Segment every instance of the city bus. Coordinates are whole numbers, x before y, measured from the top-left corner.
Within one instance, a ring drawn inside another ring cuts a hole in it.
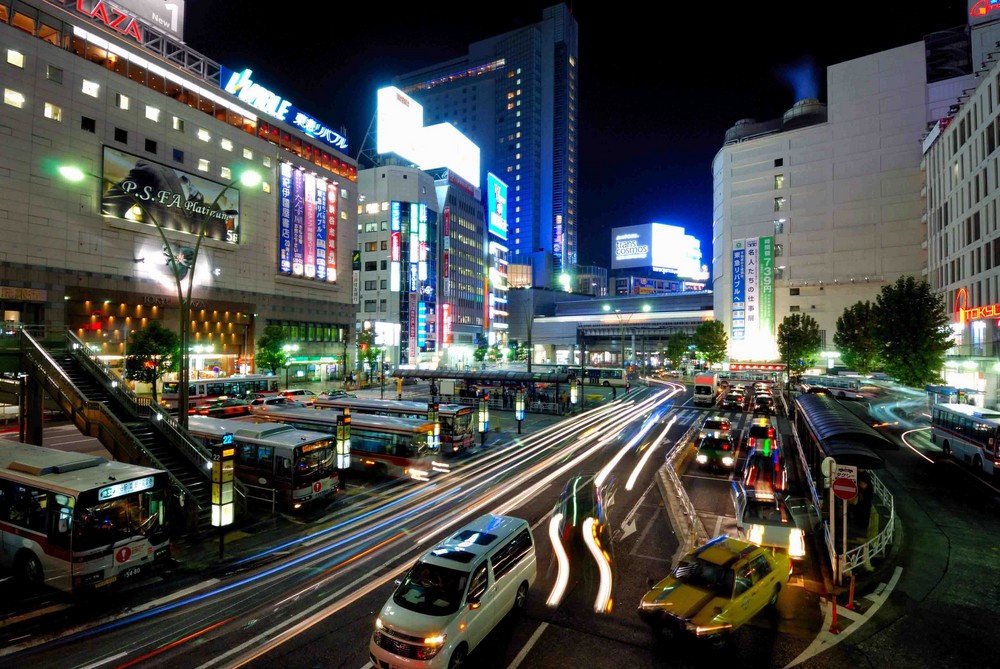
[[[339,472],[337,468],[335,439],[327,432],[297,429],[289,425],[259,424],[232,419],[189,416],[188,431],[208,446],[221,443],[224,434],[231,433],[236,444],[235,476],[257,494],[251,494],[256,499],[276,500],[283,508],[298,510],[306,504],[332,497],[340,486]],[[268,497],[262,498],[258,493],[263,490]]]
[[[1000,412],[965,404],[936,404],[932,409],[932,441],[940,446],[946,455],[950,455],[980,471],[989,474],[995,474],[1000,466]]]
[[[434,425],[423,418],[406,418],[368,414],[356,414],[351,412],[351,469],[369,474],[380,480],[387,478],[426,480],[432,475],[449,471],[449,465],[441,460],[434,433]],[[299,429],[312,430],[332,435],[336,432],[338,412],[300,408],[278,408],[268,412],[233,420],[238,421],[255,420],[277,422]]]
[[[319,409],[350,409],[353,418],[360,414],[376,415],[427,420],[428,404],[419,402],[345,397],[319,398],[312,405]],[[473,443],[476,416],[474,407],[459,404],[443,403],[438,406],[438,416],[440,424],[440,449],[442,453],[451,454],[470,448]]]
[[[278,377],[273,375],[245,375],[220,378],[189,380],[189,409],[199,404],[203,404],[211,400],[239,397],[241,398],[251,396],[255,393],[276,393],[279,389],[280,381]],[[179,400],[179,381],[164,381],[161,396],[161,404],[166,408],[172,410],[177,409]]]
[[[585,385],[597,385],[607,387],[624,387],[626,382],[633,383],[637,380],[638,374],[635,367],[600,367],[586,366],[582,368],[582,378],[581,376],[581,367],[577,365],[542,363],[532,363],[532,371],[552,371],[563,372],[578,379],[582,379]]]
[[[48,586],[70,593],[119,583],[157,572],[170,561],[170,545],[167,527],[168,474],[163,471],[82,454],[0,440],[0,566],[13,573],[16,580],[26,587]]]

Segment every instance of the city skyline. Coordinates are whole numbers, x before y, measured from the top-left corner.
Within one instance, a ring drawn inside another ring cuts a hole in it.
[[[936,4],[933,10],[906,15],[895,6],[842,2],[815,28],[795,14],[796,4],[781,3],[755,8],[753,15],[705,25],[703,46],[675,38],[702,19],[688,15],[681,24],[642,20],[642,15],[568,3],[580,27],[580,263],[610,267],[611,228],[657,222],[683,227],[700,241],[707,259],[712,245],[712,159],[722,146],[725,131],[741,118],[764,120],[778,117],[800,99],[814,96],[825,102],[826,66],[917,41],[928,33],[965,24],[966,3],[951,1]],[[304,40],[296,33],[275,33],[271,25],[239,3],[223,0],[187,4],[185,40],[193,47],[230,68],[250,67],[264,84],[295,99],[296,104],[334,127],[345,126],[350,143],[348,153],[357,157],[375,109],[376,90],[400,74],[466,54],[470,43],[540,21],[543,8],[557,3],[550,1],[509,2],[484,23],[456,2],[436,3],[434,13],[404,5],[377,19],[344,9],[335,40]]]

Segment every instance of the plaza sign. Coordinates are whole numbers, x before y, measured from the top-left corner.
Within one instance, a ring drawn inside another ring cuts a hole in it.
[[[142,44],[142,34],[136,19],[118,8],[107,4],[103,0],[99,0],[95,3],[85,0],[77,0],[75,6],[77,11],[96,21],[100,22],[109,28],[123,35],[132,37],[137,42]]]

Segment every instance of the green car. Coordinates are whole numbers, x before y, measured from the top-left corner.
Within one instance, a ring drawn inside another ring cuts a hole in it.
[[[736,449],[733,441],[728,433],[715,432],[702,438],[699,444],[696,456],[696,462],[702,469],[732,469],[736,461]]]

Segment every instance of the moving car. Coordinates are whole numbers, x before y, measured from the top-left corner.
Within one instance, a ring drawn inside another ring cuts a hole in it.
[[[326,391],[320,393],[319,397],[323,399],[334,399],[343,397],[356,398],[356,394],[347,392],[348,391],[337,389]]]
[[[553,512],[561,517],[559,527],[561,541],[569,553],[578,550],[587,551],[583,534],[583,523],[588,518],[594,518],[595,532],[602,544],[611,548],[610,533],[611,529],[607,515],[607,511],[614,499],[615,483],[613,479],[605,480],[599,489],[596,484],[597,474],[587,474],[573,477],[567,481]]]
[[[720,536],[697,548],[683,558],[671,574],[651,587],[641,600],[638,609],[639,617],[656,632],[667,631],[689,635],[697,639],[723,640],[768,606],[775,606],[781,589],[788,583],[791,572],[791,561],[787,556],[739,539]]]
[[[369,646],[370,659],[375,667],[464,667],[466,658],[510,610],[523,608],[529,589],[536,577],[536,556],[529,523],[524,519],[486,514],[469,523],[421,557],[405,576],[379,612]]]
[[[709,416],[704,419],[699,434],[699,440],[714,432],[718,432],[729,433],[731,429],[731,424],[729,418],[722,416]]]
[[[287,389],[278,393],[291,400],[297,401],[308,405],[313,403],[319,396],[316,392],[306,389],[294,389],[288,390]]]
[[[803,559],[806,554],[806,534],[820,522],[819,515],[814,506],[804,499],[796,497],[786,497],[781,494],[752,487],[748,488],[738,481],[732,481],[732,493],[738,529],[743,537],[752,543],[765,547],[781,550],[793,560]]]
[[[250,413],[250,402],[239,398],[228,398],[226,399],[218,399],[198,405],[189,409],[189,414],[221,418],[233,416],[240,416]]]
[[[758,393],[754,399],[753,405],[752,409],[753,413],[761,413],[771,415],[776,415],[776,410],[774,400],[770,394]]]
[[[746,455],[741,474],[741,478],[746,489],[755,488],[765,492],[786,492],[788,488],[788,475],[786,462],[777,432],[766,418],[758,418],[747,427],[743,439]]]
[[[714,432],[704,437],[699,443],[696,456],[696,462],[702,469],[733,469],[736,459],[736,448],[730,434],[721,432]]]
[[[266,412],[269,409],[279,408],[284,409],[306,406],[304,404],[287,398],[283,395],[268,396],[258,397],[250,402],[250,413]]]
[[[740,391],[734,390],[730,390],[724,397],[721,403],[721,408],[741,411],[745,409],[746,405],[746,396]]]

